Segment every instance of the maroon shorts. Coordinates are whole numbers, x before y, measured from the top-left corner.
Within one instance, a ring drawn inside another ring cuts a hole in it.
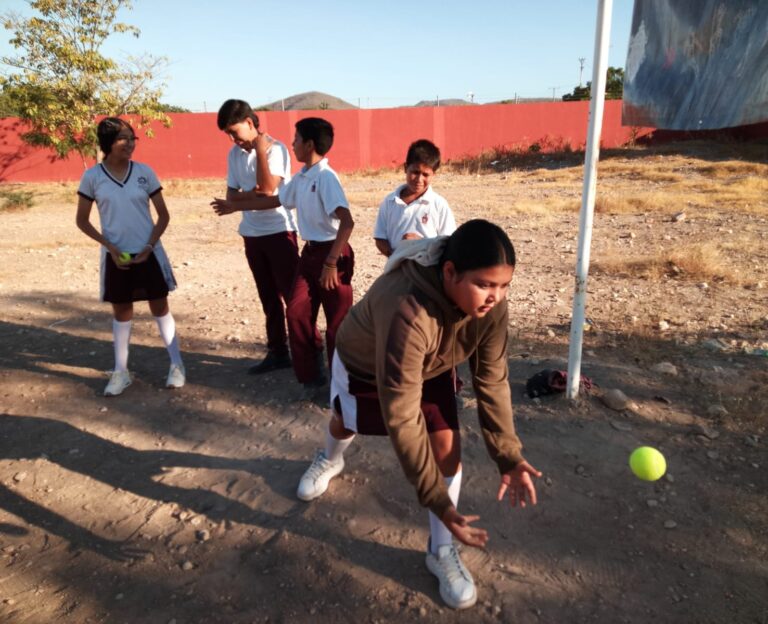
[[[334,353],[331,391],[334,409],[342,417],[345,427],[364,435],[388,435],[381,412],[381,408],[376,386],[359,380],[348,375],[337,354]],[[450,370],[422,383],[421,410],[425,419],[427,431],[431,433],[443,430],[459,430],[459,425],[452,370]],[[343,410],[343,405],[347,405],[347,414]]]
[[[161,299],[167,297],[169,289],[159,264],[154,254],[153,252],[144,263],[130,265],[127,271],[117,268],[110,254],[106,254],[104,296],[104,301],[119,304],[140,301]]]

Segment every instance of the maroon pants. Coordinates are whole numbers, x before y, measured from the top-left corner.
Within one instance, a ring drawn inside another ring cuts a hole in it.
[[[298,248],[296,232],[280,232],[275,234],[256,237],[243,237],[246,257],[255,281],[258,293],[266,319],[267,347],[269,351],[280,355],[288,353],[284,307],[284,302],[288,302],[298,263]]]
[[[306,383],[315,380],[321,372],[318,368],[320,360],[318,354],[322,348],[316,324],[319,309],[321,305],[326,319],[326,347],[329,371],[335,345],[335,336],[341,322],[352,305],[353,295],[351,284],[354,266],[354,255],[350,246],[346,245],[337,260],[337,269],[340,285],[334,289],[328,290],[321,287],[319,281],[325,259],[330,252],[333,241],[321,243],[306,243],[301,252],[290,298],[286,310],[292,361],[295,374],[299,383]]]

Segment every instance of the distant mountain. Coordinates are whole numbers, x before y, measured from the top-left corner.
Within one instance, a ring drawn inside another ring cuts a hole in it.
[[[333,110],[356,109],[357,107],[339,98],[325,93],[315,91],[311,91],[291,96],[268,104],[257,107],[257,110],[272,110],[276,111],[285,110]]]
[[[462,99],[454,98],[449,98],[447,99],[433,100],[423,100],[414,105],[416,107],[425,107],[446,106],[472,106],[476,104]]]

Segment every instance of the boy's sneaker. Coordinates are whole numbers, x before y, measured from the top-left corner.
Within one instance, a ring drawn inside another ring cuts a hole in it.
[[[456,609],[463,609],[471,607],[476,603],[477,597],[476,589],[473,578],[462,562],[457,546],[452,544],[439,546],[437,555],[432,554],[429,544],[426,559],[426,565],[430,572],[439,579],[439,592],[444,602],[450,607]]]
[[[180,388],[184,386],[186,381],[185,374],[185,370],[183,365],[171,364],[166,382],[166,388]]]
[[[131,385],[132,381],[130,373],[127,371],[114,371],[111,376],[109,381],[104,391],[104,396],[119,396],[127,387]]]
[[[339,474],[344,469],[344,462],[343,457],[339,458],[336,462],[329,461],[325,456],[324,450],[318,450],[312,463],[301,478],[297,490],[297,497],[304,501],[310,501],[315,499],[322,495],[327,489],[331,479]]]
[[[248,374],[257,375],[262,374],[276,370],[288,368],[292,367],[291,359],[288,353],[279,354],[269,351],[262,361],[252,366],[248,370]]]

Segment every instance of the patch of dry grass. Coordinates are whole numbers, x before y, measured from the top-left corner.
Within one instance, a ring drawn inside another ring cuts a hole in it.
[[[174,178],[161,181],[163,188],[163,194],[168,197],[191,198],[189,199],[200,198],[224,197],[227,189],[226,179],[212,178],[188,179],[180,179]]]
[[[682,195],[678,197],[669,192],[654,191],[648,192],[627,193],[608,195],[598,195],[595,202],[595,212],[603,214],[644,214],[654,212],[669,214],[679,212],[685,204]]]
[[[665,277],[706,282],[725,282],[733,284],[741,284],[740,273],[725,261],[717,244],[708,242],[691,244],[683,248],[675,249],[661,249],[656,254],[633,256],[622,250],[612,249],[601,252],[592,264],[593,271],[620,277],[640,278],[654,281],[658,281]]]

